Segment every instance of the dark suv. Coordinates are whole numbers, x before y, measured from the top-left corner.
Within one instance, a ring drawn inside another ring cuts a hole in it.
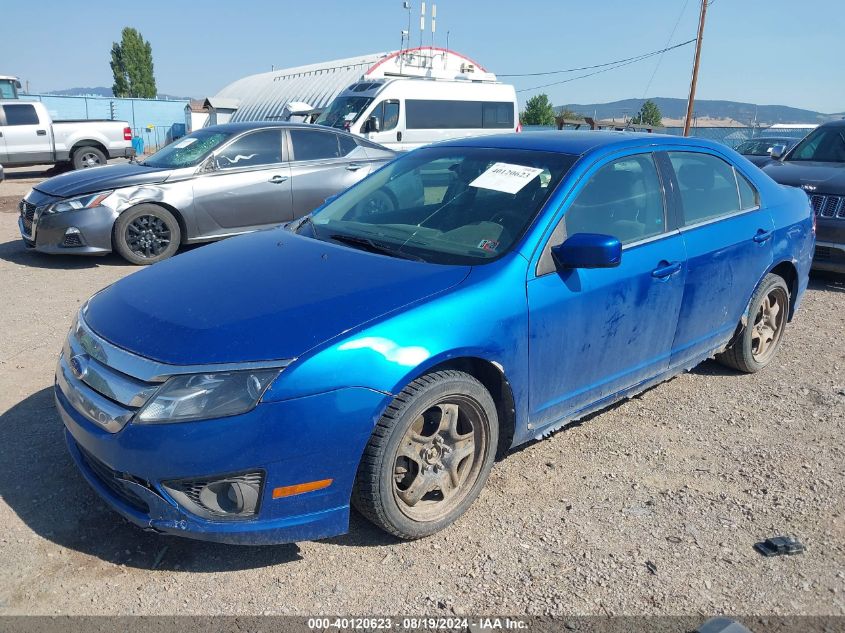
[[[763,167],[764,171],[778,183],[802,188],[808,195],[817,220],[817,239],[812,268],[845,274],[845,119],[819,126],[779,160],[773,161]]]

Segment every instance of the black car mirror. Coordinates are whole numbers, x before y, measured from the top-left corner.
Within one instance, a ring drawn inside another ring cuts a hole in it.
[[[379,132],[381,128],[380,120],[379,120],[378,116],[371,116],[366,122],[366,132]]]
[[[769,149],[769,153],[772,159],[776,160],[780,160],[786,152],[786,146],[782,144],[776,144]]]
[[[622,246],[619,239],[610,235],[587,233],[579,233],[570,237],[561,244],[551,248],[553,258],[558,267],[567,269],[582,268],[610,268],[619,266],[622,254]]]

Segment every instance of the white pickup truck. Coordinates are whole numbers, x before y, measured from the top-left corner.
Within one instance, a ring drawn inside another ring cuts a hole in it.
[[[15,100],[0,100],[0,163],[7,167],[61,163],[71,163],[75,169],[104,165],[110,158],[134,156],[131,129],[126,121],[97,120],[53,121],[42,102]]]

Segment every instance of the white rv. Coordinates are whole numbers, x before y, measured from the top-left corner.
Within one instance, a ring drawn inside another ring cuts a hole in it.
[[[444,140],[489,134],[517,131],[519,126],[518,107],[514,86],[493,81],[483,81],[464,79],[443,79],[427,77],[386,77],[375,79],[363,79],[341,92],[315,123],[342,129],[393,149],[401,151]]]

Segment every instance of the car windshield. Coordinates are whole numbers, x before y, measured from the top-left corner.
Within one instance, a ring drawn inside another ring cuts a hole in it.
[[[294,227],[297,232],[314,237],[384,254],[445,264],[482,264],[505,254],[524,232],[577,158],[569,155],[525,150],[454,147],[435,147],[416,150],[394,161],[327,204],[308,221],[301,222]]]
[[[819,127],[798,144],[786,160],[793,161],[845,162],[845,126]]]
[[[316,121],[317,124],[328,126],[340,129],[347,129],[369,105],[374,99],[370,97],[365,97],[358,96],[354,97],[338,97],[331,104],[328,110],[324,111]]]
[[[197,165],[202,160],[231,137],[231,133],[207,130],[198,130],[166,146],[140,163],[145,166],[175,169]]]

